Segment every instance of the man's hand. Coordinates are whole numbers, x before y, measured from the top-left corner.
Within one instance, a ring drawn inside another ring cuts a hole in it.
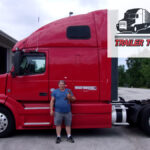
[[[67,99],[70,101],[75,101],[77,99],[73,96],[72,95],[70,90],[69,90],[67,95]]]
[[[50,110],[50,115],[53,116],[54,115],[54,111],[52,110]]]
[[[70,91],[67,95],[67,99],[69,100],[73,99],[72,98]]]

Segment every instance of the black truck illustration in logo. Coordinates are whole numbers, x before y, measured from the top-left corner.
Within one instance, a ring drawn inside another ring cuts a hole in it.
[[[135,8],[137,9],[131,9],[126,11],[124,15],[124,18],[120,20],[119,21],[117,25],[116,26],[117,30],[121,32],[126,32],[130,31],[132,33],[150,33],[150,28],[148,28],[150,24],[150,13],[145,9],[139,8]]]

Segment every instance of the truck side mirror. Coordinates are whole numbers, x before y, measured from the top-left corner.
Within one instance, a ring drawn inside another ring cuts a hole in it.
[[[16,77],[14,76],[19,75],[20,71],[20,65],[22,58],[22,52],[20,51],[16,51],[13,58],[14,71],[11,72],[12,77]]]
[[[13,65],[10,72],[13,78],[16,76],[14,71],[14,67]]]
[[[15,72],[11,72],[12,77],[15,78],[16,76]]]

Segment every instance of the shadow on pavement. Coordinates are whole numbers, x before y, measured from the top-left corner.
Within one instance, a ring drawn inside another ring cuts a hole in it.
[[[104,137],[102,138],[112,137],[114,138],[120,136],[130,135],[138,137],[146,137],[147,135],[142,132],[139,128],[129,126],[123,127],[119,127],[115,126],[111,128],[91,129],[72,129],[72,135],[76,137],[80,136],[81,137]],[[20,130],[16,131],[14,135],[13,136],[17,137],[28,136],[35,137],[33,136],[43,137],[56,136],[56,132],[55,129],[51,129],[49,130]],[[65,129],[62,129],[62,136],[66,136],[66,134]]]

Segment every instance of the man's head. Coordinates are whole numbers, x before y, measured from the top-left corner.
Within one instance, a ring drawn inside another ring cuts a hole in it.
[[[64,80],[60,80],[58,83],[59,88],[62,90],[64,90],[66,86],[66,82]]]

